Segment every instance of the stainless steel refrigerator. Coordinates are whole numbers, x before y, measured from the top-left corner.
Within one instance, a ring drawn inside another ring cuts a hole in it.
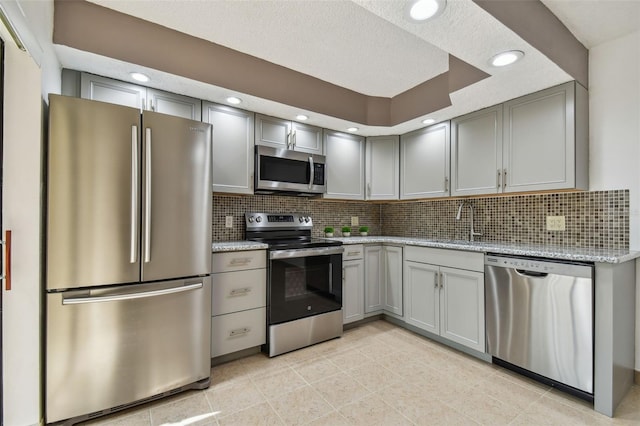
[[[97,414],[107,414],[137,402],[191,387],[208,388],[210,376],[211,283],[211,125],[200,122],[96,101],[50,95],[47,187],[45,409],[47,423],[70,419],[81,420]]]

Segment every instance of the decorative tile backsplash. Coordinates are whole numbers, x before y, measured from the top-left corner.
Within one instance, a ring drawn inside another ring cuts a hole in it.
[[[305,212],[314,219],[314,236],[322,236],[324,227],[333,226],[336,230],[336,236],[340,236],[340,227],[350,225],[352,216],[358,216],[360,225],[370,226],[369,235],[380,235],[452,240],[468,240],[470,207],[464,206],[460,220],[455,219],[460,202],[465,201],[473,205],[475,230],[484,234],[476,240],[486,242],[517,243],[564,247],[629,249],[629,190],[612,190],[610,191],[574,192],[471,198],[461,198],[384,203],[354,202],[279,196],[238,196],[213,194],[213,224],[212,229],[214,241],[231,241],[244,239],[244,213],[249,211],[262,212]],[[566,231],[546,231],[546,216],[565,216]],[[233,216],[233,228],[225,228],[225,216]]]

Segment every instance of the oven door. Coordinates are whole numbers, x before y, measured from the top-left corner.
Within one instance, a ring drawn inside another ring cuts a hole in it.
[[[269,274],[268,316],[269,325],[278,324],[319,314],[338,310],[342,308],[342,259],[343,247],[323,247],[319,248],[276,250],[270,251]]]

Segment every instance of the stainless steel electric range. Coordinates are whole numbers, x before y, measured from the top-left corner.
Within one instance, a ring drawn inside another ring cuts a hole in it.
[[[267,321],[267,342],[264,349],[270,356],[274,356],[337,337],[342,335],[343,322],[342,309],[342,257],[343,249],[341,242],[311,237],[313,225],[312,219],[308,215],[297,213],[245,213],[246,240],[268,243]]]

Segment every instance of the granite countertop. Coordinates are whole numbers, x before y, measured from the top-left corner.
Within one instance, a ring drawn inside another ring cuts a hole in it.
[[[598,249],[567,247],[561,247],[500,243],[476,241],[476,242],[453,240],[436,240],[405,237],[373,236],[362,237],[355,236],[353,237],[336,237],[327,239],[340,241],[344,244],[387,244],[408,245],[489,253],[526,256],[575,261],[610,263],[622,263],[640,257],[640,251]],[[213,242],[212,247],[212,252],[221,252],[268,249],[266,244],[249,241],[232,241],[230,242]]]

